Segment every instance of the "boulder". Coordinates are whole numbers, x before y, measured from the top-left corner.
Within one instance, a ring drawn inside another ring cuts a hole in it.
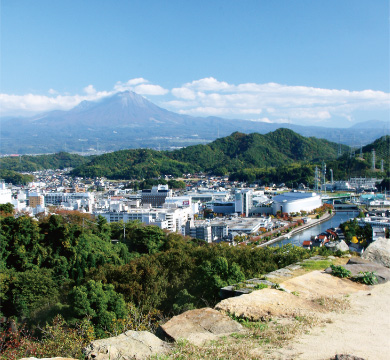
[[[339,250],[344,252],[345,251],[349,251],[349,247],[348,246],[345,242],[346,241],[340,240],[342,241],[327,242],[325,246],[329,249],[335,252]]]
[[[118,336],[94,341],[82,350],[87,360],[109,360],[113,359],[118,360],[136,360],[145,359],[151,356],[164,353],[169,350],[169,345],[151,333],[146,331],[128,331]]]
[[[199,346],[210,340],[216,340],[221,336],[243,331],[243,327],[237,322],[233,320],[228,316],[210,308],[204,308],[202,309],[190,310],[172,318],[168,322],[161,326],[162,330],[170,337],[176,341],[180,339],[185,339],[195,345]]]
[[[390,239],[382,238],[377,238],[379,239],[369,245],[363,254],[362,258],[382,265],[390,269]]]
[[[350,263],[350,260],[345,266],[344,264],[345,269],[351,271],[351,276],[355,277],[359,276],[361,272],[374,272],[377,278],[378,282],[378,284],[384,283],[390,280],[390,269],[379,264],[366,261],[367,262],[362,262],[366,260],[362,259],[364,260],[360,263]]]
[[[309,300],[299,297],[287,292],[274,289],[263,289],[255,291],[250,294],[240,296],[226,299],[217,304],[214,308],[217,310],[254,321],[263,320],[276,316],[281,317],[292,317],[315,311],[323,311],[321,306]]]
[[[331,358],[331,360],[364,360],[363,358],[348,354],[338,354],[334,356],[336,357]]]

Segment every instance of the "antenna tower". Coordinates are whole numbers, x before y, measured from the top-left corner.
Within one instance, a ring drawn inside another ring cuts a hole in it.
[[[334,170],[330,169],[331,177],[331,182],[332,186],[334,182],[333,179],[333,171]]]
[[[384,172],[384,161],[382,158],[381,163],[381,172]]]
[[[319,181],[319,175],[318,168],[316,165],[315,170],[314,181],[315,185],[315,189],[318,193]]]
[[[326,162],[325,164],[323,160],[322,165],[322,169],[323,181],[324,186],[326,182]]]
[[[338,153],[338,157],[342,156],[341,155],[341,134],[339,134],[339,142]]]
[[[376,162],[375,155],[375,149],[373,149],[372,152],[372,170],[375,171],[375,160]]]

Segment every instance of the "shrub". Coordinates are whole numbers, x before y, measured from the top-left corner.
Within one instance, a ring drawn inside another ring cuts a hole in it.
[[[261,283],[254,286],[255,291],[256,290],[260,290],[266,288],[268,288],[268,285],[263,283]]]
[[[332,266],[330,266],[332,270],[332,275],[342,278],[346,278],[350,277],[351,273],[352,272],[348,270],[341,266],[330,265]]]
[[[360,275],[353,278],[354,281],[362,283],[368,285],[374,285],[378,283],[378,280],[375,272],[359,272]]]

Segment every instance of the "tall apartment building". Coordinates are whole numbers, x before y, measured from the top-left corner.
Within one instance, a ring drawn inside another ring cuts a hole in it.
[[[141,200],[142,204],[149,204],[153,207],[161,207],[165,202],[166,197],[172,197],[172,190],[168,188],[168,185],[160,185],[156,186],[153,186],[152,189],[142,190],[141,196]]]
[[[45,203],[45,199],[43,195],[39,193],[33,192],[34,193],[30,193],[28,198],[29,200],[29,207],[33,208],[33,209],[39,206],[42,207],[44,207]]]
[[[235,212],[241,215],[248,217],[253,206],[253,191],[250,189],[242,189],[240,190],[236,190],[235,195]]]

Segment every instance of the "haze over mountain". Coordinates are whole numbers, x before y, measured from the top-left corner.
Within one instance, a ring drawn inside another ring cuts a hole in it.
[[[290,124],[278,124],[235,119],[235,120],[216,117],[194,117],[175,113],[159,107],[136,93],[130,91],[120,92],[96,102],[84,101],[69,111],[54,111],[27,118],[4,118],[1,122],[1,144],[0,153],[43,153],[63,151],[93,152],[110,151],[129,148],[143,148],[168,149],[202,143],[206,143],[236,131],[247,133],[256,132],[264,134],[282,127],[287,127],[304,136],[312,136],[354,146],[368,143],[390,132],[386,122],[370,121],[368,127],[366,124],[356,125],[347,129],[312,126],[307,127]]]

